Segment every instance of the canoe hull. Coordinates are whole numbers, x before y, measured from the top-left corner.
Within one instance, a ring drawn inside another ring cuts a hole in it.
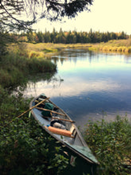
[[[34,117],[42,128],[46,131],[48,135],[56,139],[54,139],[53,147],[49,149],[53,149],[54,146],[59,144],[62,149],[61,154],[69,160],[69,162],[68,166],[64,171],[62,174],[68,174],[83,175],[83,173],[86,174],[94,175],[96,174],[96,170],[99,163],[97,161],[93,156],[90,150],[83,139],[79,131],[76,126],[72,123],[71,122],[71,127],[75,128],[76,133],[75,140],[73,137],[61,136],[56,133],[57,134],[52,133],[48,128],[47,125],[49,124],[41,115],[41,111],[38,111],[40,110],[34,108],[31,112],[33,117]],[[39,98],[37,96],[37,98],[32,100],[30,104],[30,108],[35,105],[34,101]],[[69,116],[62,110],[59,111],[66,115],[67,119],[70,120],[71,120]],[[79,143],[78,145],[77,140],[79,141],[81,145],[79,147]],[[49,100],[49,102],[55,105],[54,103]],[[55,142],[57,141],[58,143]]]

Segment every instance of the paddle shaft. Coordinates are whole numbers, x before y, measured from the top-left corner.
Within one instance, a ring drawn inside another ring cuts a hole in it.
[[[16,117],[17,118],[19,118],[23,115],[31,110],[39,105],[45,101],[49,99],[49,97],[45,99],[34,106],[23,112],[23,113]],[[5,125],[4,126],[4,127],[13,122],[13,120],[10,121],[10,122]]]
[[[23,115],[31,110],[35,108],[42,103],[49,99],[49,97],[47,98],[42,101],[38,103],[34,106],[30,108],[26,111],[19,115],[17,118],[21,117]]]
[[[67,116],[65,114],[59,113],[58,112],[47,109],[42,108],[38,107],[35,107],[40,110],[48,111],[52,113],[59,114],[57,115]]]

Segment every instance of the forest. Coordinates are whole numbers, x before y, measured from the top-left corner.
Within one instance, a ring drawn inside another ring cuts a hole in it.
[[[19,41],[27,42],[32,43],[60,43],[67,44],[84,43],[95,43],[106,42],[110,40],[113,40],[126,39],[130,38],[130,36],[123,32],[116,33],[114,32],[98,32],[100,31],[93,32],[93,31],[91,28],[89,32],[78,32],[74,30],[75,31],[63,31],[62,28],[59,30],[59,32],[55,30],[55,27],[52,32],[45,30],[45,32],[38,31],[38,32],[29,31],[25,33],[23,32],[20,34],[15,33],[9,34],[11,38],[16,40]]]

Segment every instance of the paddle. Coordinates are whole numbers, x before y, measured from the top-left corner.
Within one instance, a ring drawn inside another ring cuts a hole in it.
[[[41,101],[31,108],[30,108],[26,111],[21,114],[16,118],[19,118],[20,117],[34,108],[35,108],[42,103],[49,99],[49,97],[47,98],[42,101]]]
[[[48,111],[52,113],[59,114],[57,115],[67,116],[65,114],[59,113],[55,111],[51,110],[38,107],[35,107],[40,110]]]
[[[23,113],[16,117],[17,118],[19,118],[26,113],[30,111],[34,108],[36,107],[45,101],[49,99],[49,97],[47,98],[42,101],[38,103],[34,106],[23,112]],[[11,123],[12,122],[14,121],[12,120],[8,123],[4,126],[4,127]]]

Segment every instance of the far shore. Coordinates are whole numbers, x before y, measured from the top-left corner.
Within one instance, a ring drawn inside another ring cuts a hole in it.
[[[86,49],[90,51],[98,52],[115,53],[130,54],[131,52],[131,39],[123,39],[121,40],[109,40],[108,42],[94,43],[84,43],[68,44],[56,43],[58,44],[52,43],[30,43],[22,42],[18,44],[12,44],[8,46],[9,53],[15,53],[15,55],[18,51],[20,55],[25,57],[28,58],[46,58],[52,56],[52,54],[55,54],[62,51],[66,49],[75,49],[79,48]]]
[[[100,43],[90,44],[89,50],[91,51],[95,51],[108,52],[114,52],[126,54],[130,54],[131,52],[131,39],[124,39],[122,40],[111,40],[105,43],[104,42]]]

